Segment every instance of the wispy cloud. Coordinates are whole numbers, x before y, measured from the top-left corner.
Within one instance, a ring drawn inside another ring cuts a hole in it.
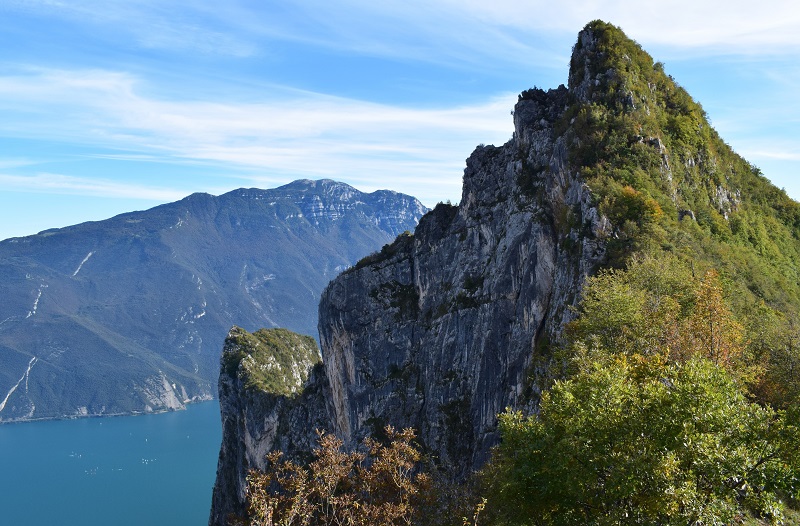
[[[52,18],[65,20],[85,28],[89,33],[102,34],[114,40],[128,39],[135,45],[145,48],[153,48],[180,52],[201,53],[215,55],[247,56],[255,52],[255,46],[239,35],[236,28],[220,25],[218,17],[195,2],[180,0],[165,2],[154,0],[83,0],[79,2],[69,2],[57,0],[7,0],[1,9],[22,11]]]
[[[161,202],[172,201],[185,197],[186,192],[165,188],[151,187],[94,178],[85,178],[49,173],[41,173],[31,176],[26,176],[0,173],[0,184],[6,190],[23,191],[27,192],[90,196],[95,197],[150,200]]]
[[[512,31],[514,24],[494,23],[482,13],[466,10],[447,0],[422,1],[418,0],[372,2],[361,0],[343,0],[335,2],[319,0],[297,0],[289,3],[270,0],[229,0],[223,5],[181,0],[166,2],[152,0],[60,2],[55,0],[10,0],[3,8],[28,12],[82,26],[86,32],[122,44],[179,53],[197,53],[241,57],[270,54],[273,47],[284,42],[361,55],[433,63],[449,67],[482,66],[490,69],[513,63],[536,63],[557,67],[563,64],[565,56],[543,45],[546,41],[534,41]],[[571,35],[577,26],[569,29]]]
[[[783,1],[757,3],[747,0],[672,0],[666,3],[625,0],[604,1],[596,0],[573,0],[569,2],[554,2],[546,0],[498,0],[491,2],[476,0],[441,0],[437,2],[453,11],[457,9],[473,20],[501,27],[511,27],[531,32],[549,31],[571,34],[591,20],[601,19],[622,27],[629,35],[642,43],[680,49],[691,48],[696,52],[708,52],[716,54],[793,54],[800,49],[797,33],[800,26],[800,9],[795,2]]]
[[[378,176],[383,186],[409,189],[408,181],[448,180],[449,198],[459,183],[465,159],[478,142],[501,144],[510,138],[513,128],[509,112],[517,98],[513,93],[497,96],[479,105],[424,109],[412,109],[293,90],[275,91],[257,102],[189,101],[159,99],[145,95],[140,82],[129,74],[97,70],[77,71],[36,69],[0,78],[0,100],[7,116],[0,125],[0,133],[61,141],[101,149],[116,148],[129,160],[144,158],[151,161],[216,163],[235,171],[278,174],[287,177],[332,177],[345,180],[374,182]]]
[[[574,38],[575,32],[590,20],[601,19],[619,25],[642,43],[715,54],[789,54],[798,52],[800,43],[796,37],[800,21],[800,9],[791,1],[769,2],[769,6],[745,0],[672,0],[668,4],[635,0],[575,0],[568,2],[553,2],[549,0],[387,0],[380,2],[365,0],[297,0],[289,7],[270,2],[236,2],[236,8],[228,9],[222,14],[226,27],[244,29],[248,35],[265,35],[272,38],[303,41],[314,44],[360,52],[425,60],[446,59],[475,63],[491,56],[501,63],[515,61],[527,64],[555,59],[556,55],[546,49],[548,39]]]
[[[564,58],[547,47],[548,39],[573,39],[577,30],[596,17],[620,26],[641,43],[677,51],[690,49],[694,53],[757,55],[798,53],[800,42],[796,37],[800,26],[800,9],[792,0],[756,3],[749,0],[672,0],[668,4],[635,0],[573,0],[567,3],[542,0],[385,0],[378,2],[370,0],[296,0],[287,3],[268,0],[228,0],[224,5],[181,0],[167,2],[152,0],[62,2],[54,0],[8,0],[4,8],[37,12],[46,16],[63,18],[130,41],[137,45],[174,51],[243,56],[269,52],[273,41],[288,41],[370,55],[439,62],[493,65],[485,59],[492,57],[496,63],[552,64]]]
[[[748,158],[757,159],[767,159],[787,161],[800,161],[800,149],[796,148],[792,151],[787,151],[781,150],[777,151],[757,150],[750,150],[743,152]]]
[[[20,158],[16,159],[12,158],[0,158],[0,170],[5,170],[18,168],[28,166],[35,165],[37,162],[26,158]]]
[[[746,145],[740,153],[746,158],[758,164],[758,160],[791,161],[800,161],[800,138],[793,135],[782,137],[749,137]]]
[[[564,77],[570,47],[579,28],[596,17],[620,26],[660,60],[713,55],[743,63],[763,56],[780,57],[763,70],[763,79],[782,79],[791,90],[800,70],[794,58],[800,50],[800,10],[791,1],[756,4],[742,0],[673,0],[669,4],[635,1],[468,0],[294,0],[231,0],[222,5],[188,0],[67,1],[47,0],[8,1],[0,9],[24,10],[52,20],[64,20],[98,42],[108,42],[120,53],[94,69],[6,69],[0,77],[0,134],[118,151],[119,159],[214,165],[240,182],[273,183],[296,177],[334,177],[360,184],[388,186],[432,200],[457,197],[463,161],[477,143],[501,143],[510,138],[513,95],[485,89],[481,104],[455,106],[422,97],[418,107],[384,104],[266,85],[270,75],[252,70],[275,65],[254,60],[282,49],[319,51],[324,56],[389,58],[395,62],[433,64],[490,78],[486,72],[529,71],[532,84],[544,68]],[[180,56],[191,62],[195,54],[253,58],[247,66],[214,74],[240,74],[219,82],[220,95],[200,94],[192,84],[196,71],[183,71]],[[752,106],[755,118],[744,117],[746,108],[721,108],[714,121],[733,130],[752,127],[758,118],[777,113],[785,122],[798,117],[796,105],[771,111],[765,101]],[[223,93],[228,81],[257,86],[255,94],[239,100]],[[179,99],[174,85],[166,87],[165,77],[186,85],[186,94]],[[113,72],[107,64],[134,56]],[[159,57],[143,67],[139,54]],[[314,84],[322,91],[328,87],[323,78]],[[751,150],[775,150],[741,143]]]

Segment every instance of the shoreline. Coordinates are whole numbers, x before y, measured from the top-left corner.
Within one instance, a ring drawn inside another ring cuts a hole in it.
[[[209,395],[209,398],[197,397],[191,400],[183,402],[182,407],[161,409],[150,411],[137,411],[113,413],[106,413],[78,414],[48,417],[5,420],[0,419],[0,425],[9,425],[53,421],[61,421],[85,419],[112,418],[117,417],[154,415],[181,411],[185,411],[189,406],[214,401],[218,399]]]

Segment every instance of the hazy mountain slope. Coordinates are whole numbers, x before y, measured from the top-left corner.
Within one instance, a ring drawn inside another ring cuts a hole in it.
[[[316,336],[318,296],[325,284],[343,269],[415,225],[425,208],[412,197],[386,191],[364,194],[344,184],[326,181],[298,181],[273,190],[240,189],[218,197],[197,193],[177,202],[144,211],[0,242],[0,363],[0,421],[92,414],[110,414],[178,408],[188,400],[210,398],[215,392],[220,350],[227,331],[235,324],[248,329],[280,326]]]

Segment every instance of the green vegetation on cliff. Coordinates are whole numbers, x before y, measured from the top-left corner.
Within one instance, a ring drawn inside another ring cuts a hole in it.
[[[247,389],[257,389],[278,395],[290,396],[298,393],[307,379],[311,366],[322,361],[314,338],[297,334],[285,329],[263,329],[250,333],[238,327],[234,327],[229,333],[221,360],[223,370],[227,375],[241,379]]]
[[[762,300],[781,311],[795,313],[800,302],[800,206],[761,175],[760,171],[730,149],[711,126],[702,107],[635,43],[612,25],[597,21],[588,24],[585,34],[596,40],[590,46],[579,38],[571,63],[570,88],[575,96],[583,91],[585,99],[572,105],[561,120],[570,146],[570,159],[591,190],[600,210],[611,219],[615,231],[608,241],[611,266],[624,266],[629,255],[638,252],[653,254],[669,252],[697,266],[715,267],[726,278],[739,304]]]
[[[486,471],[491,515],[498,524],[734,524],[751,515],[774,524],[786,524],[787,504],[795,508],[800,497],[800,427],[797,383],[782,382],[789,369],[784,345],[770,349],[768,333],[788,335],[786,327],[768,326],[764,318],[741,320],[732,312],[715,271],[696,277],[678,258],[667,256],[660,259],[634,257],[625,270],[606,269],[586,282],[577,318],[565,329],[566,343],[558,356],[566,366],[550,389],[543,394],[538,415],[527,417],[512,411],[500,416],[503,439]]]
[[[800,355],[796,342],[800,336],[800,206],[724,143],[708,121],[704,110],[645,52],[613,25],[598,21],[588,24],[576,43],[570,71],[570,89],[575,101],[562,118],[574,168],[580,171],[600,211],[610,219],[613,229],[607,240],[608,267],[628,270],[623,274],[605,273],[590,283],[571,339],[585,339],[593,332],[587,320],[600,320],[605,324],[629,314],[627,337],[637,331],[650,333],[650,339],[633,339],[627,343],[643,353],[656,346],[686,346],[687,320],[699,300],[696,294],[702,277],[714,272],[714,284],[741,333],[739,337],[741,375],[750,376],[748,388],[760,401],[783,409],[796,400],[799,381],[793,377]],[[625,295],[600,286],[603,279],[628,291]],[[613,345],[601,331],[593,334],[605,348]]]
[[[781,498],[794,497],[798,473],[797,445],[800,438],[797,424],[769,408],[748,402],[732,377],[708,360],[694,359],[684,362],[666,362],[660,357],[604,356],[582,361],[580,371],[545,394],[538,417],[527,418],[516,412],[501,417],[503,440],[488,471],[492,479],[491,502],[500,524],[563,524],[588,525],[639,524],[679,525],[694,524],[733,524],[749,512],[777,523],[784,517]]]
[[[558,125],[569,145],[569,159],[589,188],[599,211],[611,220],[607,267],[586,282],[581,303],[551,359],[551,386],[542,396],[538,415],[524,416],[513,411],[501,416],[502,443],[486,470],[491,522],[499,524],[731,524],[753,519],[782,525],[800,498],[800,425],[797,406],[800,388],[795,372],[800,361],[800,319],[800,206],[771,184],[717,135],[702,108],[645,52],[613,25],[597,21],[588,24],[574,48],[569,85],[573,101]]]

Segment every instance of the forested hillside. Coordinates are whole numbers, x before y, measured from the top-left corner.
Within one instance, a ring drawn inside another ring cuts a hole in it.
[[[593,21],[575,43],[569,88],[582,92],[587,101],[573,106],[561,117],[572,160],[612,228],[607,239],[608,258],[600,272],[585,283],[575,320],[567,324],[561,340],[550,345],[548,385],[535,416],[511,411],[501,416],[502,441],[485,473],[493,521],[502,524],[728,524],[754,517],[781,524],[787,502],[796,507],[798,475],[799,323],[800,207],[725,143],[714,130],[700,104],[664,72],[664,68],[613,25]],[[536,96],[536,91],[523,93],[520,98]],[[566,209],[565,222],[575,215]]]

